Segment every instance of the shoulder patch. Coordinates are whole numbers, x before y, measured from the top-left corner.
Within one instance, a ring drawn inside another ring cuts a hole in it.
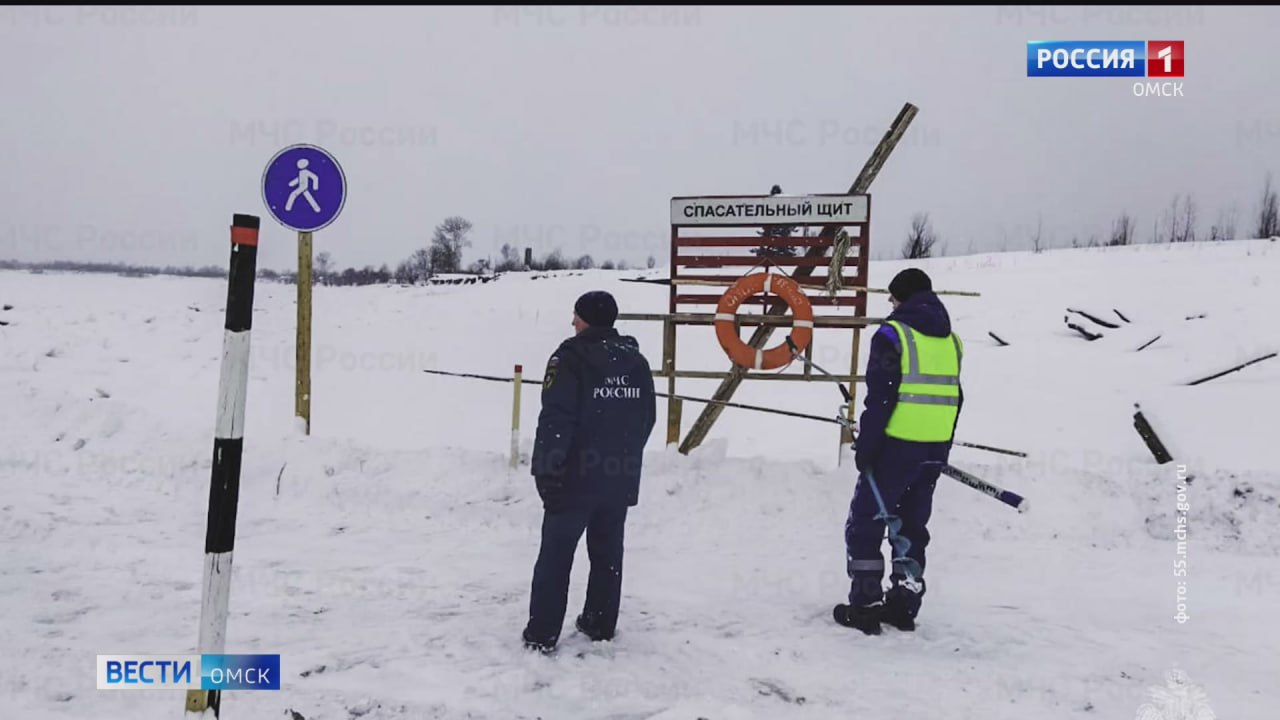
[[[557,355],[553,355],[549,360],[544,374],[543,385],[544,390],[551,388],[554,383],[556,376],[560,359]]]

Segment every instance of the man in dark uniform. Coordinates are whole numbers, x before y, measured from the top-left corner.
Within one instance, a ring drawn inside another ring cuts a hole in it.
[[[573,325],[577,334],[563,342],[549,360],[544,377],[541,408],[531,460],[531,472],[544,507],[540,550],[533,574],[529,621],[523,633],[525,647],[550,653],[558,642],[566,613],[571,569],[578,544],[585,531],[590,570],[584,610],[576,619],[576,628],[595,641],[613,639],[620,607],[624,528],[628,510],[637,504],[643,451],[656,420],[656,395],[650,365],[633,337],[620,335],[613,327],[618,311],[613,297],[604,291],[585,293],[575,304]]]
[[[866,406],[859,421],[855,460],[859,476],[845,527],[847,570],[851,583],[848,603],[834,606],[835,621],[873,636],[880,633],[882,622],[904,631],[913,631],[924,593],[925,550],[931,538],[926,526],[931,516],[933,494],[943,466],[947,463],[963,398],[959,379],[963,345],[953,330],[947,310],[933,290],[929,276],[913,267],[899,273],[888,286],[893,310],[872,338],[866,374]],[[889,591],[886,595],[882,586],[885,569],[881,546],[888,521],[891,544],[895,543]]]

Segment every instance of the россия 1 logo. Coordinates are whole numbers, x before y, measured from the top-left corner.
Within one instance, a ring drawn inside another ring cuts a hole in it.
[[[1125,77],[1148,78],[1184,78],[1184,41],[1027,41],[1027,77]],[[1134,95],[1154,95],[1179,96],[1183,95],[1181,82],[1134,83]]]

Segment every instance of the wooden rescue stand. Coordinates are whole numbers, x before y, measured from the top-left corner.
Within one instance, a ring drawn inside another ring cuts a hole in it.
[[[813,340],[802,349],[810,361],[820,329],[852,329],[852,360],[848,375],[834,375],[855,397],[861,328],[880,320],[866,317],[870,231],[870,196],[866,194],[821,194],[817,195],[713,196],[674,197],[671,201],[670,273],[668,279],[652,281],[669,284],[669,308],[666,314],[619,314],[619,320],[663,321],[663,360],[654,377],[666,377],[669,396],[666,443],[678,443],[681,426],[681,404],[676,398],[676,378],[790,381],[831,380],[825,377],[815,378],[808,364],[795,362],[796,371],[762,371],[736,363],[727,371],[690,370],[677,368],[677,327],[714,325],[721,298],[741,277],[759,273],[782,274],[798,282],[813,312]],[[735,312],[734,325],[755,327],[749,346],[761,349],[777,327],[789,331],[795,318],[784,299],[767,291],[741,300],[741,308],[760,308],[757,312]],[[723,406],[711,405],[679,448],[685,454],[701,442]],[[842,255],[837,292],[828,290],[833,253]],[[837,237],[843,232],[848,241],[837,248]],[[727,402],[729,393],[718,393],[714,400]],[[851,441],[842,430],[841,444]],[[852,419],[855,410],[852,402],[847,411]]]

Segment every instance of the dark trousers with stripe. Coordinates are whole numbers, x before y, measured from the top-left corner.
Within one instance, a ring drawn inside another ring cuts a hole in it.
[[[910,543],[905,556],[916,562],[922,575],[926,564],[926,550],[931,539],[927,526],[931,516],[934,490],[942,468],[949,458],[950,443],[918,443],[886,438],[883,451],[870,471],[888,512],[901,520],[900,535]],[[883,583],[885,568],[881,546],[886,536],[886,523],[876,517],[881,511],[865,475],[860,474],[846,521],[845,532],[847,570],[851,583],[849,599],[851,605],[864,606],[884,600]],[[894,567],[890,576],[892,584],[899,587],[905,576],[901,567]],[[918,611],[921,591],[916,591],[908,600],[912,614]]]
[[[590,569],[584,611],[593,626],[601,631],[611,635],[616,627],[620,605],[625,524],[628,506],[601,504],[555,511],[544,511],[540,550],[533,574],[529,621],[526,632],[529,637],[546,642],[558,642],[567,611],[568,593],[572,566],[578,545],[585,531]]]

